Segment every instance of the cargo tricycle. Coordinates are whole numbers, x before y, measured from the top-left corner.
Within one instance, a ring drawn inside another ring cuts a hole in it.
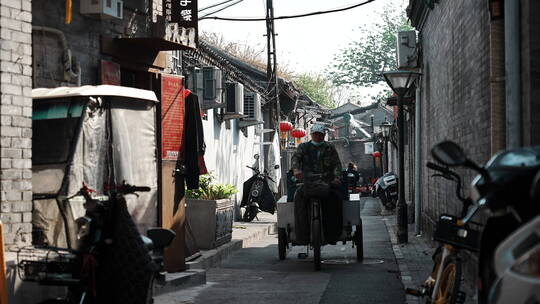
[[[294,199],[284,196],[277,202],[278,238],[278,251],[280,260],[284,260],[287,254],[287,250],[294,246],[307,246],[307,253],[311,249],[313,250],[314,270],[320,270],[321,266],[321,247],[328,244],[324,237],[322,223],[322,217],[321,200],[313,195],[308,198],[311,206],[309,213],[310,237],[308,244],[297,242],[296,232],[298,231],[295,221],[295,204]],[[361,204],[361,199],[367,199],[357,194],[346,194],[345,198],[342,202],[343,206],[343,229],[338,242],[346,242],[351,241],[353,248],[356,247],[357,260],[362,262],[363,256],[363,244],[362,221],[360,216]]]

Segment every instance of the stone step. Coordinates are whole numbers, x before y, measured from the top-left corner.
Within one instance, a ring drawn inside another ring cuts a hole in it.
[[[203,269],[189,269],[183,272],[171,273],[167,273],[164,281],[156,281],[154,287],[154,295],[158,296],[166,293],[176,291],[179,289],[199,285],[206,284],[206,271]]]

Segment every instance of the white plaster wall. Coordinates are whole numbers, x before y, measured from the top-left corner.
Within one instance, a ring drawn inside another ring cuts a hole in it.
[[[208,120],[203,120],[203,124],[206,147],[205,159],[208,170],[212,172],[218,182],[233,184],[239,191],[236,198],[239,205],[242,195],[242,186],[245,180],[253,175],[253,171],[245,166],[253,166],[255,161],[253,157],[254,154],[262,155],[260,151],[260,145],[256,144],[260,142],[260,136],[255,134],[255,129],[261,127],[257,126],[247,127],[248,133],[246,138],[237,126],[239,121],[235,119],[229,121],[230,129],[226,127],[227,122],[218,122],[217,118],[214,113],[217,110],[208,110]]]

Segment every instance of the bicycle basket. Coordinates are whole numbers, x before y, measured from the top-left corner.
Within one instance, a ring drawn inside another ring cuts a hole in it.
[[[44,285],[66,285],[77,284],[79,281],[78,272],[79,274],[79,261],[76,254],[66,249],[47,247],[25,247],[18,250],[17,257],[18,273],[21,280],[26,281],[37,282]]]
[[[456,247],[461,248],[475,252],[479,251],[479,232],[467,226],[461,226],[457,224],[457,218],[451,215],[443,214],[439,218],[433,238],[438,241],[452,245]]]

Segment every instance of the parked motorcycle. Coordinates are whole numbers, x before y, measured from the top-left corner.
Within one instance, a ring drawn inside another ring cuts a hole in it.
[[[540,302],[540,215],[537,215],[534,219],[529,222],[507,237],[497,248],[495,255],[495,272],[497,276],[495,283],[491,286],[489,294],[489,303],[525,303]],[[536,175],[531,186],[530,193],[531,198],[535,201],[540,200],[540,170]]]
[[[375,183],[374,187],[375,187],[374,191],[376,196],[380,199],[384,207],[388,210],[393,210],[396,206],[397,201],[398,197],[398,177],[392,172],[388,172],[380,177]]]
[[[276,200],[273,193],[270,188],[268,181],[276,182],[269,176],[269,174],[265,169],[262,173],[257,167],[246,166],[254,171],[254,175],[243,184],[243,194],[240,207],[246,208],[245,209],[242,219],[245,222],[250,222],[255,219],[258,213],[262,211],[273,214],[275,212],[276,204]],[[279,165],[275,165],[273,169],[279,169]]]
[[[513,233],[502,242],[497,249],[495,255],[495,271],[497,275],[497,279],[490,289],[489,298],[489,303],[536,303],[540,302],[540,216],[537,217]]]
[[[471,184],[470,198],[473,203],[464,219],[466,222],[481,209],[488,210],[488,218],[484,226],[479,243],[478,270],[479,281],[478,288],[478,303],[488,303],[488,292],[495,282],[497,275],[495,271],[495,250],[502,242],[506,238],[521,226],[540,214],[540,205],[535,198],[530,195],[530,189],[537,173],[540,169],[540,147],[527,147],[508,150],[499,153],[494,156],[482,167],[467,158],[461,147],[451,141],[445,141],[435,146],[432,150],[433,157],[440,163],[453,167],[462,166],[480,173]],[[458,228],[455,232],[457,238],[460,232]]]
[[[116,186],[109,186],[106,192],[109,196],[105,201],[91,197],[93,190],[84,185],[75,196],[82,195],[85,200],[84,207],[86,211],[84,216],[77,219],[77,246],[73,249],[50,248],[22,249],[18,255],[19,276],[26,281],[33,281],[43,285],[68,286],[68,292],[64,298],[47,300],[41,303],[77,303],[81,304],[100,303],[135,303],[148,304],[153,302],[153,288],[155,280],[164,279],[163,264],[163,251],[173,240],[175,233],[169,229],[155,228],[148,230],[147,237],[140,235],[127,209],[124,195],[151,190],[147,187],[138,187],[124,183]]]

